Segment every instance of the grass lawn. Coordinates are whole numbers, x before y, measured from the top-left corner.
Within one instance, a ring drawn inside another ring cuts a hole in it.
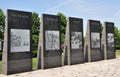
[[[2,67],[1,69],[2,65],[2,62],[0,60],[0,73],[1,75],[1,71]]]
[[[33,58],[32,61],[33,59],[32,64],[32,66],[33,70],[37,68],[36,67],[37,58]],[[120,50],[116,50],[116,56],[120,56]],[[1,72],[2,67],[1,69],[2,66],[2,62],[0,60],[0,74]]]
[[[116,56],[120,56],[120,50],[116,50]]]
[[[38,58],[33,58],[32,61],[32,66],[33,70],[36,69],[37,65],[36,67],[37,59]]]

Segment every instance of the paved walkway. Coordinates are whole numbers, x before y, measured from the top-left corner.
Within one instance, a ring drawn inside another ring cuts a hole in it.
[[[108,60],[106,60],[94,62],[81,64],[74,65],[61,67],[57,68],[48,69],[44,70],[38,70],[30,72],[22,73],[11,75],[6,76],[1,74],[0,77],[120,77],[120,57],[117,57],[119,58]]]

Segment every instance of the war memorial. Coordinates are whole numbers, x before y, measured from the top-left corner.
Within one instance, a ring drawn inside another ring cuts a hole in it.
[[[50,68],[61,67],[67,65],[81,64],[81,63],[97,61],[103,60],[112,59],[116,58],[115,53],[115,44],[114,27],[114,23],[112,22],[105,22],[103,28],[102,32],[101,33],[100,26],[100,21],[98,20],[88,20],[87,25],[86,35],[84,37],[83,28],[83,19],[81,18],[72,17],[68,17],[67,21],[65,39],[64,45],[64,49],[62,51],[61,44],[61,24],[60,17],[56,15],[44,14],[42,14],[41,18],[40,27],[37,57],[37,69],[46,69]],[[2,67],[2,73],[6,75],[20,73],[25,72],[32,71],[32,13],[30,12],[16,10],[12,10],[8,9],[7,12],[6,23],[5,28],[3,48]]]

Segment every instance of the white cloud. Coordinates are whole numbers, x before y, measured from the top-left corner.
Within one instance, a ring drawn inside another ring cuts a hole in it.
[[[66,0],[67,1],[62,2],[50,8],[47,9],[45,12],[48,12],[54,10],[54,11],[59,11],[59,8],[72,2],[73,0]],[[75,0],[74,1],[75,1]]]
[[[117,27],[120,27],[119,25],[120,23],[117,21],[120,20],[120,9],[119,11],[116,4],[116,6],[112,6],[112,4],[107,4],[106,1],[90,0],[65,0],[64,2],[60,2],[60,3],[55,5],[55,6],[52,7],[47,9],[45,12],[50,13],[54,13],[61,12],[68,16],[73,16],[82,18],[81,17],[84,19],[85,26],[86,25],[86,21],[89,19],[93,19],[100,20],[102,22],[106,21],[115,22],[115,25],[116,23]],[[115,13],[116,10],[118,10],[116,14]]]
[[[105,14],[103,13],[109,10],[109,8],[105,8],[105,6],[104,5],[100,6],[102,5],[98,3],[92,3],[93,1],[92,2],[88,0],[89,1],[85,0],[65,0],[65,1],[58,4],[52,7],[47,9],[45,12],[59,12],[60,11],[67,12],[71,13],[69,12],[75,13],[73,12],[77,13],[75,12],[79,13],[92,14],[100,14],[98,13]]]
[[[116,25],[120,30],[120,8],[115,14],[115,17]]]

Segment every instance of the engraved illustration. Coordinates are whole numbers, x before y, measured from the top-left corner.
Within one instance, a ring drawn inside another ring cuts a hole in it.
[[[108,33],[107,35],[108,47],[114,47],[114,34],[112,33]]]
[[[71,32],[71,48],[74,49],[78,49],[82,48],[82,32]]]
[[[100,48],[100,33],[91,33],[91,40],[92,48]]]
[[[0,41],[0,50],[2,50],[2,41]]]
[[[11,29],[11,37],[10,35],[11,43],[11,52],[21,52],[30,51],[30,31],[29,30],[19,29]]]
[[[45,43],[46,47],[45,45],[46,49],[47,50],[59,50],[60,48],[60,42],[59,31],[45,31]]]

